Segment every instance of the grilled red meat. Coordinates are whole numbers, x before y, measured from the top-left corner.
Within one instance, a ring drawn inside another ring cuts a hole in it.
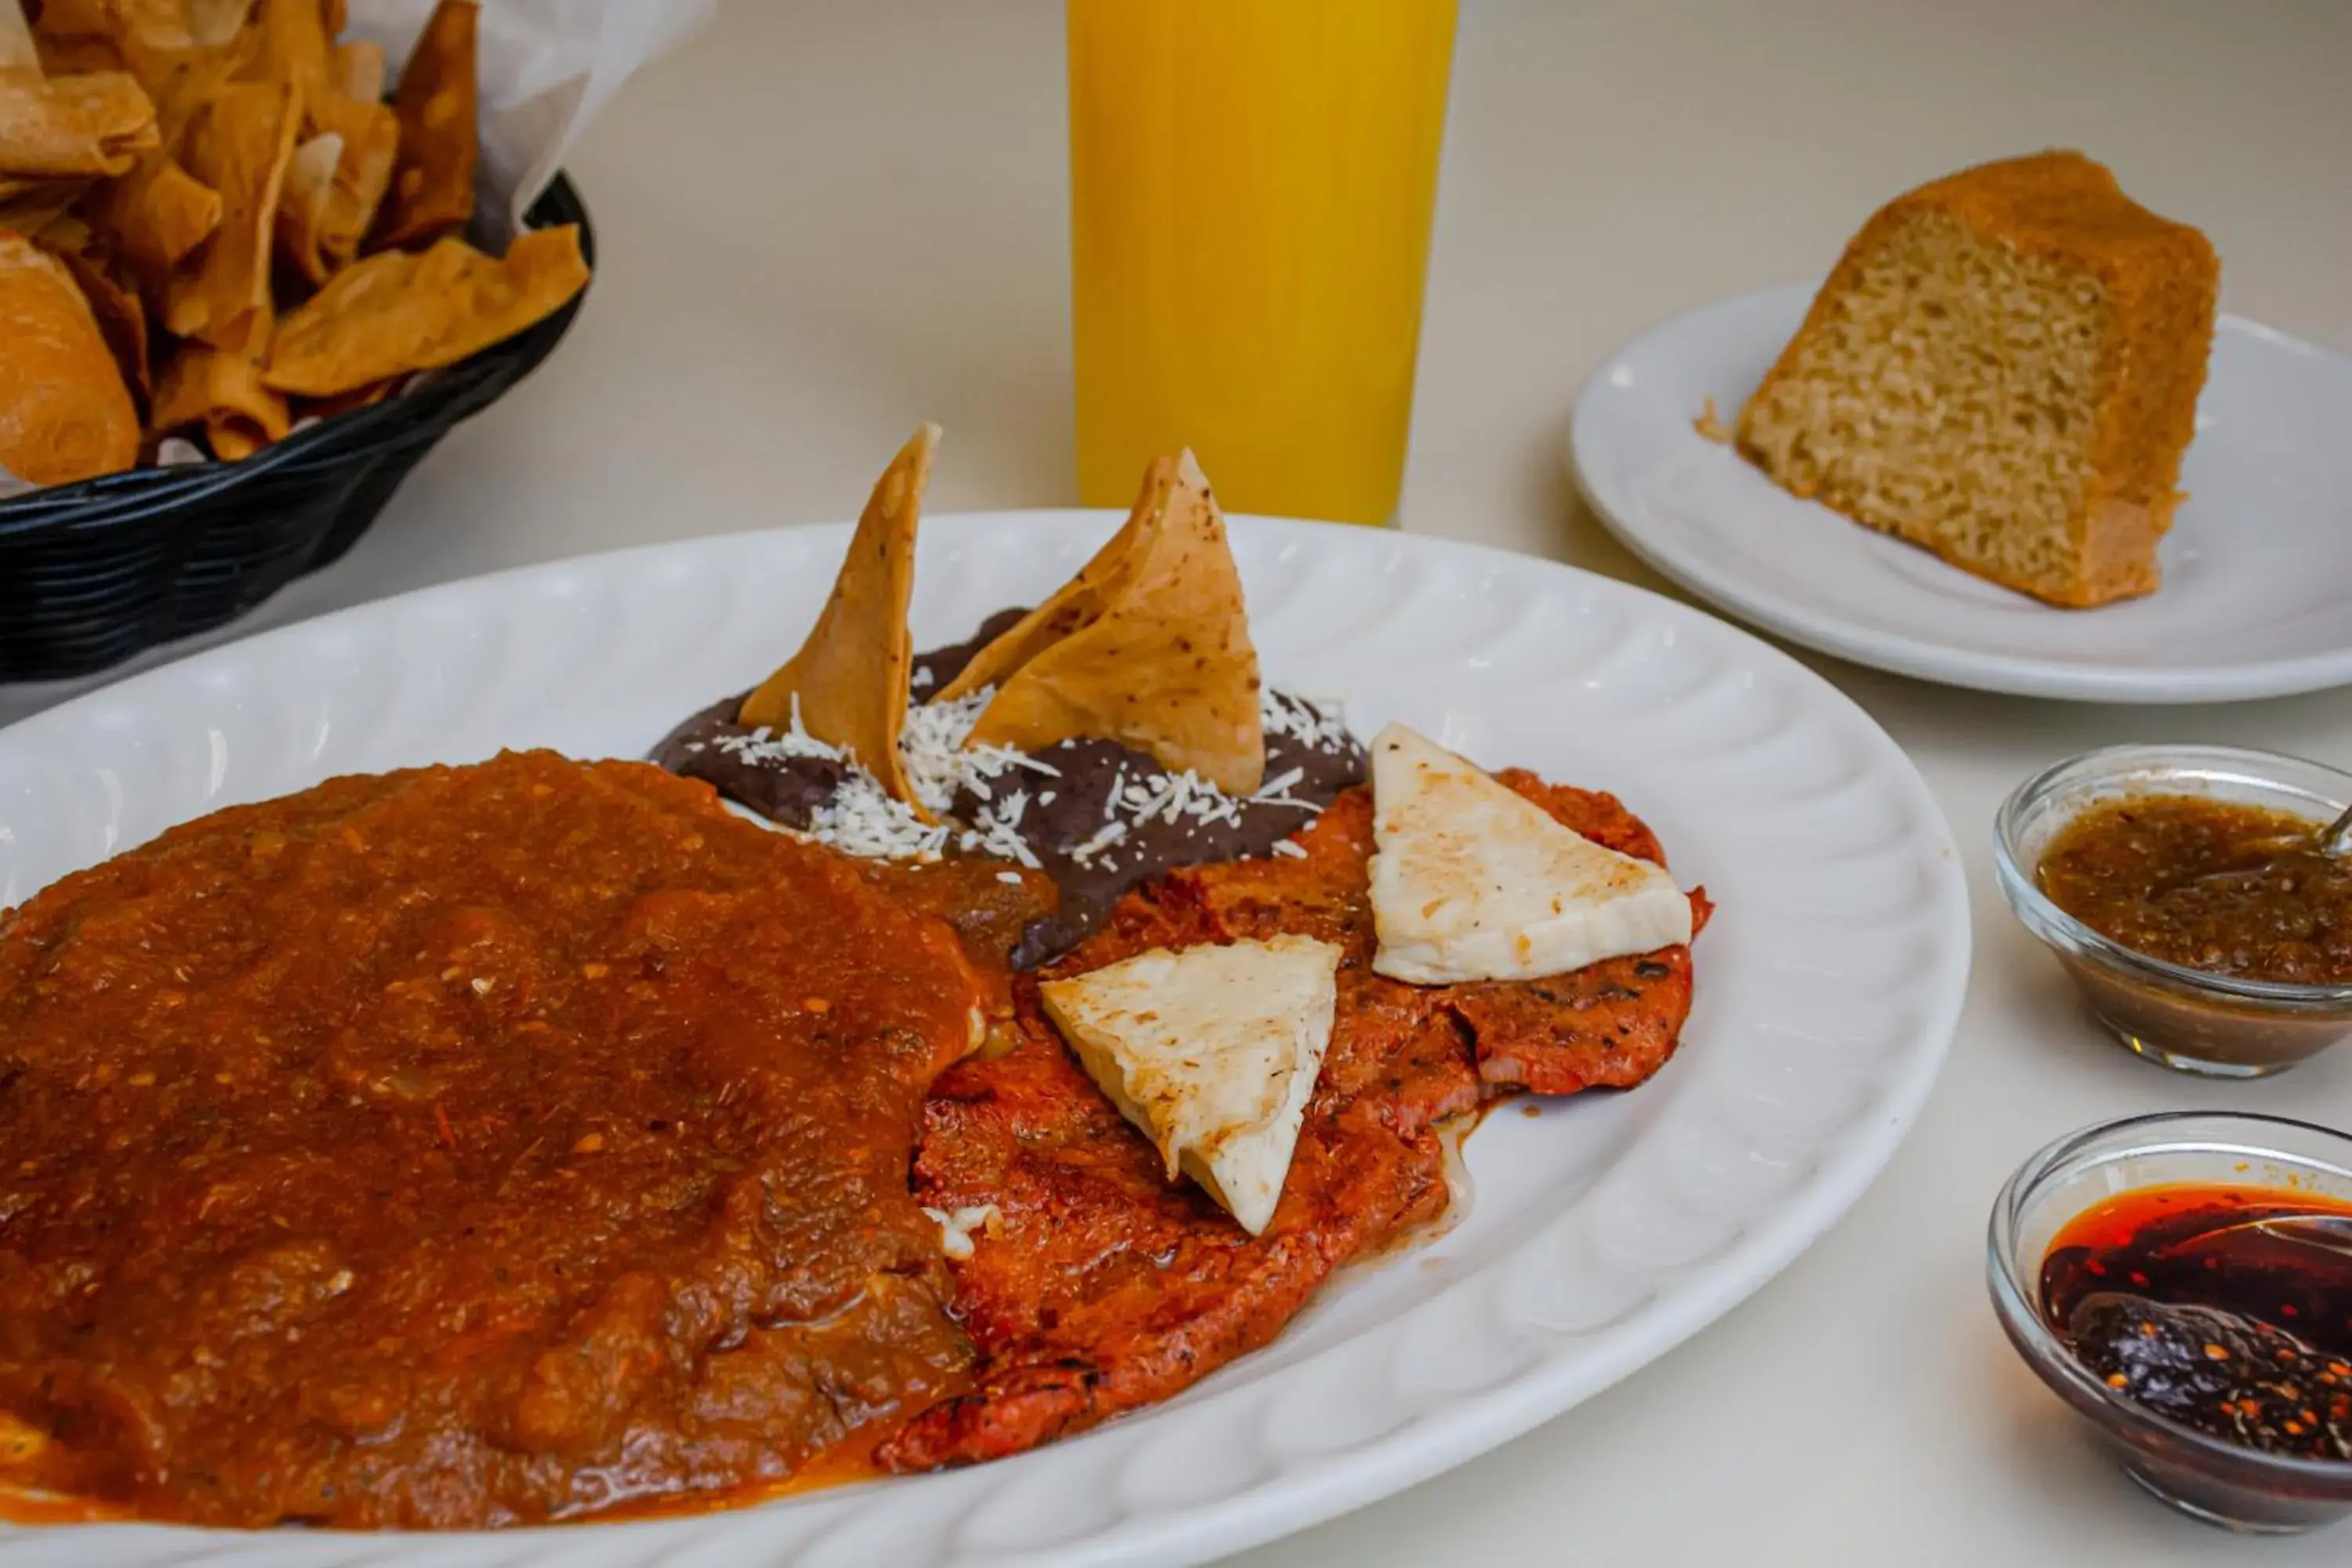
[[[1034,979],[1018,984],[1016,1042],[1009,1052],[960,1063],[935,1084],[914,1172],[919,1201],[943,1210],[994,1205],[1000,1214],[956,1272],[955,1307],[983,1361],[975,1388],[923,1413],[883,1446],[884,1466],[908,1471],[1012,1455],[1177,1393],[1234,1356],[1266,1343],[1338,1267],[1442,1215],[1449,1199],[1436,1121],[1522,1087],[1550,1093],[1642,1082],[1670,1056],[1691,998],[1688,949],[1680,947],[1534,982],[1424,989],[1375,976],[1367,864],[1373,847],[1370,793],[1343,794],[1297,841],[1307,854],[1181,869],[1124,899],[1108,924],[1049,972],[1078,973],[1145,951],[1296,932],[1336,942],[1343,950],[1334,1032],[1276,1216],[1254,1239],[1190,1183],[1170,1184],[1157,1152],[1124,1121],[1076,1064],[1038,1007]],[[1658,858],[1656,839],[1610,795],[1553,786],[1515,771],[1503,780],[1599,843]]]

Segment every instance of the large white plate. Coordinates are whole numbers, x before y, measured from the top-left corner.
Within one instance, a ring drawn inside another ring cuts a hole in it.
[[[1266,671],[1284,687],[1341,695],[1360,733],[1398,716],[1478,758],[1617,791],[1659,830],[1685,881],[1704,881],[1721,907],[1698,945],[1696,1004],[1681,1053],[1648,1087],[1496,1114],[1468,1142],[1475,1197],[1465,1221],[1431,1247],[1348,1275],[1273,1345],[1164,1406],[1016,1460],[675,1521],[441,1538],[89,1527],[0,1533],[0,1562],[92,1567],[231,1557],[266,1563],[872,1564],[1180,1562],[1238,1549],[1369,1501],[1507,1440],[1664,1353],[1787,1265],[1854,1200],[1893,1152],[1927,1093],[1959,1010],[1970,943],[1963,882],[1946,825],[1915,770],[1865,714],[1800,664],[1728,625],[1623,584],[1524,557],[1381,531],[1239,519],[1234,531]],[[839,526],[666,545],[486,577],[361,607],[190,658],[0,731],[0,904],[210,808],[294,790],[337,773],[481,758],[504,746],[549,745],[580,756],[638,755],[677,717],[761,676],[792,648],[817,610],[847,537]],[[1049,591],[1110,531],[1108,514],[1021,513],[927,521],[914,618],[925,641],[961,637],[984,613]]]
[[[2164,585],[2152,596],[2089,611],[2057,610],[1981,580],[1780,489],[1726,446],[1700,437],[1692,424],[1710,396],[1727,427],[1802,319],[1812,289],[1785,286],[1717,302],[1651,329],[1604,361],[1580,395],[1571,434],[1573,468],[1594,510],[1637,555],[1691,591],[1780,636],[1859,662],[1940,682],[2029,695],[2128,702],[2186,702],[2273,696],[2352,682],[2352,360],[2233,317],[2221,319],[2182,483],[2189,494],[2160,552]]]

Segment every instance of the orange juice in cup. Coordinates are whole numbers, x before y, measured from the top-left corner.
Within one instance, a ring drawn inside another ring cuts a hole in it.
[[[1090,505],[1125,507],[1151,457],[1192,446],[1228,509],[1381,524],[1393,521],[1402,474],[1456,8],[1455,0],[1067,0],[1077,447],[1081,497]]]

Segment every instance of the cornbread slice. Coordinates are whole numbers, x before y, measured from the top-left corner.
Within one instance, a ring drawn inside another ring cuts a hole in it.
[[[2105,167],[2076,152],[2052,152],[1968,169],[1900,196],[1874,215],[1850,243],[1797,333],[1739,414],[1737,447],[1784,489],[1927,549],[1961,568],[2059,605],[2083,608],[2154,591],[2159,580],[2157,550],[2181,495],[2176,488],[2210,346],[2220,262],[2205,236],[2133,203]]]

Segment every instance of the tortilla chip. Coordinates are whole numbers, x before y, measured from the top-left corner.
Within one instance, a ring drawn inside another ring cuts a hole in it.
[[[289,162],[276,216],[276,245],[292,267],[313,284],[324,283],[333,268],[322,249],[323,229],[343,148],[341,135],[327,132],[300,143]]]
[[[261,0],[252,21],[259,39],[257,55],[247,69],[255,79],[290,82],[301,90],[307,100],[320,95],[329,85],[331,71],[329,50],[330,38],[318,0]]]
[[[1206,479],[1189,450],[1179,458],[1161,523],[1149,534],[1099,616],[1029,658],[1000,688],[971,731],[969,744],[1002,744],[1034,752],[1071,738],[1090,737],[1115,741],[1147,753],[1171,771],[1191,770],[1232,795],[1251,795],[1263,781],[1264,752],[1257,658],[1249,637],[1244,598],[1222,517]]]
[[[1127,521],[1061,589],[990,642],[930,700],[935,702],[956,700],[983,688],[999,686],[1050,646],[1098,619],[1161,527],[1175,479],[1175,460],[1160,457],[1148,468],[1141,490]]]
[[[224,461],[236,461],[251,456],[270,444],[266,433],[258,426],[243,420],[232,413],[205,421],[206,442],[215,458]]]
[[[138,457],[140,433],[135,407],[89,306],[65,264],[18,234],[0,233],[0,468],[37,486],[67,483],[130,468]]]
[[[110,39],[97,37],[70,37],[52,42],[45,34],[38,44],[38,65],[46,75],[59,78],[116,72],[131,74],[134,79],[142,79],[138,72],[130,68],[121,50]]]
[[[329,86],[344,98],[364,104],[374,105],[381,103],[388,78],[387,57],[383,47],[379,41],[358,39],[336,44],[330,52]]]
[[[123,71],[109,71],[47,79],[21,69],[0,71],[0,176],[45,179],[119,175],[130,170],[140,153],[160,146],[154,104],[137,80]]]
[[[189,25],[189,6],[181,0],[42,0],[37,32],[110,37],[131,47],[154,52],[187,50],[199,44]]]
[[[304,400],[296,410],[297,418],[314,416],[323,420],[372,405],[383,400],[391,395],[398,384],[393,379],[372,384],[333,397]]]
[[[179,0],[45,0],[34,27],[46,71],[54,76],[108,70],[126,70],[152,94],[179,58],[197,46]]]
[[[210,243],[173,275],[166,287],[163,317],[168,331],[228,350],[253,352],[266,337],[271,318],[270,271],[275,218],[301,117],[299,89],[278,83],[236,82],[224,87],[189,127],[185,155],[190,172],[218,191],[223,204],[220,224]]]
[[[79,213],[66,213],[49,221],[38,233],[28,235],[45,248],[63,258],[68,253],[91,251],[99,247],[99,243],[86,220]]]
[[[907,616],[912,584],[920,500],[941,431],[926,423],[902,448],[875,487],[854,535],[829,599],[804,644],[794,657],[745,699],[737,715],[740,723],[786,729],[796,717],[808,734],[842,749],[874,775],[888,795],[924,813],[902,769],[898,743],[909,696],[913,650]]]
[[[124,381],[142,405],[150,397],[152,384],[149,367],[149,341],[146,316],[141,299],[108,255],[98,249],[86,233],[71,242],[60,226],[41,237],[44,246],[66,266],[81,290]]]
[[[318,294],[281,321],[264,371],[268,385],[289,394],[330,397],[381,380],[455,363],[521,331],[561,307],[585,285],[589,272],[580,252],[576,225],[525,233],[502,259],[494,259],[457,239],[445,239],[422,254],[385,250],[337,273]]]
[[[0,176],[0,226],[32,237],[43,237],[51,227],[66,217],[89,191],[91,182],[84,180],[14,180]]]
[[[165,151],[179,156],[181,142],[190,125],[229,82],[249,73],[260,49],[259,34],[250,30],[236,33],[225,45],[179,53],[170,58],[170,68],[154,92],[158,124]]]
[[[224,205],[219,193],[195,178],[168,154],[158,153],[142,159],[131,174],[99,189],[84,209],[113,249],[133,267],[151,289],[160,294],[169,275],[220,226]]]
[[[400,132],[399,118],[391,107],[373,100],[330,95],[310,105],[310,120],[317,133],[341,135],[344,147],[321,222],[320,249],[334,270],[354,259],[389,188],[397,158]]]
[[[464,231],[474,209],[473,178],[478,153],[476,36],[478,7],[475,0],[440,0],[402,70],[394,104],[400,120],[398,162],[391,190],[371,241],[375,247],[410,247]]]
[[[255,359],[244,352],[221,350],[200,342],[184,343],[164,367],[157,387],[151,426],[158,434],[201,426],[216,458],[237,460],[288,435],[292,421],[286,401],[262,384]]]
[[[214,48],[228,43],[236,37],[245,25],[252,10],[254,0],[185,0],[184,13],[188,32],[197,48]]]
[[[26,16],[21,3],[0,6],[0,71],[40,73],[43,68],[32,26]]]

